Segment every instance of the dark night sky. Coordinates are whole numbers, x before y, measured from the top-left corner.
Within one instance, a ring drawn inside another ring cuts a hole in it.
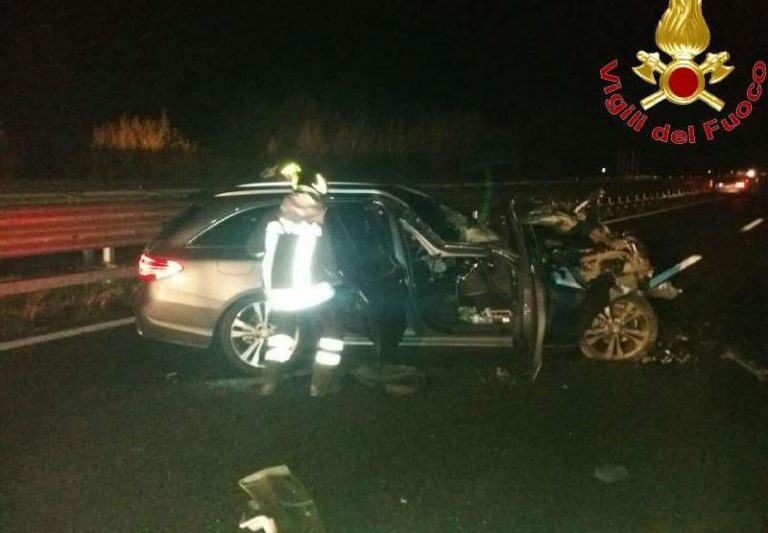
[[[535,173],[539,159],[565,174],[588,171],[606,159],[612,165],[617,152],[633,152],[645,170],[660,170],[719,165],[767,164],[768,100],[763,100],[739,131],[693,148],[659,146],[623,127],[602,109],[600,67],[614,58],[619,58],[627,99],[636,102],[653,90],[630,72],[637,49],[656,50],[652,32],[667,4],[666,0],[508,2],[320,2],[296,1],[196,2],[128,0],[102,0],[98,2],[15,2],[2,8],[2,72],[0,120],[33,151],[64,151],[82,141],[95,123],[125,113],[156,113],[165,108],[189,135],[207,145],[225,142],[223,133],[250,105],[290,95],[308,95],[337,109],[365,105],[385,113],[404,115],[428,110],[477,112],[498,128],[498,147],[522,155],[527,173]],[[759,58],[768,59],[766,40],[768,3],[751,0],[704,0],[704,13],[713,35],[710,51],[729,50],[737,72],[712,90],[725,99],[729,110],[743,97],[752,64]],[[684,126],[718,116],[701,103],[685,108],[662,104],[652,111],[652,120]]]

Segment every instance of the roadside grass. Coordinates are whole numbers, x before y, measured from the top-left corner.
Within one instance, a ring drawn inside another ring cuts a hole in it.
[[[196,183],[216,184],[256,178],[265,166],[286,158],[297,158],[308,164],[321,166],[330,174],[363,174],[370,180],[372,174],[408,174],[443,179],[448,175],[458,177],[476,155],[483,150],[488,134],[488,124],[478,113],[466,111],[413,110],[396,113],[377,111],[365,105],[350,105],[340,108],[303,96],[290,96],[283,99],[247,105],[234,116],[227,117],[215,128],[202,129],[193,122],[179,123],[164,112],[158,115],[120,115],[95,124],[86,138],[78,139],[67,152],[57,155],[55,162],[48,153],[33,154],[25,145],[18,148],[24,156],[16,165],[5,164],[9,150],[0,146],[0,190],[8,190],[12,185],[3,182],[48,178],[147,186],[188,187]]]
[[[172,126],[166,112],[162,112],[160,118],[122,115],[119,119],[107,122],[94,128],[91,141],[92,147],[101,149],[136,150],[142,151],[157,152],[168,150],[178,150],[182,152],[197,152],[197,146],[187,138],[176,128]]]
[[[137,283],[134,279],[107,280],[100,283],[5,296],[0,298],[0,341],[8,341],[130,316],[132,297]]]

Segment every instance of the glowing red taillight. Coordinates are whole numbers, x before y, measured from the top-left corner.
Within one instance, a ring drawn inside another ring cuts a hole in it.
[[[183,270],[182,265],[175,261],[163,258],[155,257],[143,253],[139,261],[138,270],[139,279],[143,281],[153,281],[169,277],[179,273]]]
[[[743,180],[735,183],[735,187],[739,189],[745,189],[747,186],[747,182]]]

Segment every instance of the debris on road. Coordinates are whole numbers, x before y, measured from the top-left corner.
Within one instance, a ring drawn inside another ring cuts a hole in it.
[[[662,350],[657,350],[652,354],[650,354],[644,358],[641,362],[645,364],[654,362],[663,365],[668,365],[673,364],[684,365],[691,361],[691,353],[686,349],[674,349],[660,347]]]
[[[510,382],[512,380],[512,376],[510,372],[505,368],[501,366],[497,366],[496,369],[495,374],[497,381],[504,383]]]
[[[729,349],[721,356],[725,359],[728,359],[734,362],[755,376],[760,382],[768,382],[768,368],[764,367],[749,359],[737,352]]]
[[[369,387],[382,389],[389,394],[402,396],[414,394],[424,383],[424,374],[416,368],[404,365],[363,365],[353,370],[352,375],[361,383]]]
[[[255,377],[249,377],[247,378],[233,378],[208,380],[203,382],[206,388],[217,390],[244,391],[258,386],[261,384],[261,380]]]
[[[645,364],[652,363],[657,363],[663,365],[668,365],[673,364],[684,365],[690,363],[693,357],[688,336],[682,335],[678,335],[670,339],[660,340],[651,352],[642,359],[641,363]]]
[[[679,307],[665,316],[665,326],[654,348],[641,360],[642,364],[654,363],[664,365],[675,365],[684,366],[699,365],[706,357],[714,358],[717,354],[717,348],[723,335],[721,325],[708,321],[702,314],[703,304],[695,300],[687,302],[684,307]]]
[[[319,513],[309,492],[300,480],[294,476],[285,464],[261,470],[241,479],[238,483],[250,497],[249,507],[258,513],[255,517],[242,520],[239,525],[241,529],[258,532],[273,533],[325,533],[325,528],[320,518]]]
[[[259,515],[240,523],[239,528],[258,533],[278,533],[274,520],[271,519],[263,515]]]
[[[612,484],[627,479],[630,475],[628,470],[624,466],[613,464],[607,464],[603,465],[600,465],[595,468],[594,475],[597,479],[606,484]]]
[[[669,282],[665,282],[647,291],[648,295],[655,298],[666,300],[673,300],[677,298],[683,292],[682,289],[675,287]]]
[[[518,385],[517,380],[509,369],[500,365],[498,365],[492,369],[485,367],[474,370],[480,382],[484,385],[489,385],[498,383],[514,387]]]

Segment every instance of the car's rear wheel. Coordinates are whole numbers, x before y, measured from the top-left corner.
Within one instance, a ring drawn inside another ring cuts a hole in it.
[[[658,333],[658,317],[650,304],[643,296],[631,295],[614,300],[595,317],[583,335],[580,344],[581,351],[587,358],[604,361],[617,362],[630,362],[643,358],[655,344]]]
[[[242,372],[259,376],[264,366],[264,358],[267,348],[267,339],[273,333],[274,329],[269,323],[269,311],[263,297],[255,296],[238,301],[224,313],[219,324],[218,333],[219,346],[229,363]],[[298,325],[293,335],[296,347],[299,342],[300,330]]]

